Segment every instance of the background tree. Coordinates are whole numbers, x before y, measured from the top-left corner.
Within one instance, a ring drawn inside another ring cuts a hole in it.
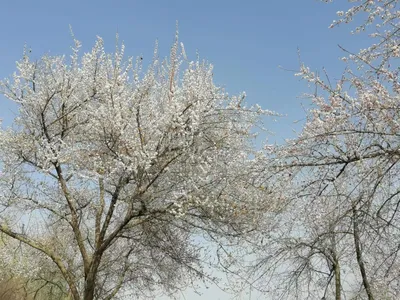
[[[400,225],[399,221],[400,189],[399,177],[400,141],[399,71],[398,64],[400,39],[398,1],[350,1],[354,4],[347,12],[338,11],[339,20],[333,22],[332,27],[353,21],[360,22],[353,33],[367,33],[372,40],[371,46],[356,53],[343,49],[347,53],[343,59],[348,65],[341,78],[334,81],[328,77],[324,79],[303,64],[298,75],[315,86],[315,92],[308,96],[313,102],[312,108],[307,111],[307,119],[300,135],[282,147],[272,147],[269,169],[290,181],[290,186],[276,191],[284,201],[285,209],[276,218],[275,230],[264,234],[265,246],[260,246],[262,253],[256,269],[262,280],[258,281],[262,288],[282,297],[290,299],[398,299],[400,295],[399,275]]]
[[[258,122],[261,115],[270,114],[257,107],[246,107],[243,101],[244,95],[230,97],[220,88],[214,85],[212,66],[198,60],[190,63],[176,38],[169,60],[159,61],[156,48],[153,60],[146,72],[142,71],[142,58],[124,60],[124,47],[118,47],[114,53],[108,55],[103,48],[103,41],[99,38],[91,51],[79,56],[80,43],[76,39],[71,58],[45,56],[33,62],[27,52],[17,64],[17,73],[0,84],[4,95],[19,105],[19,114],[12,128],[0,131],[0,159],[1,163],[0,192],[0,231],[34,250],[52,263],[53,267],[61,276],[72,299],[109,299],[126,295],[139,297],[158,292],[162,289],[167,293],[172,293],[208,275],[203,270],[204,239],[222,244],[226,242],[233,243],[236,238],[255,227],[265,192],[254,183],[259,159],[254,150],[251,130]]]
[[[51,300],[68,299],[68,289],[59,271],[47,257],[38,253],[33,249],[18,241],[4,234],[1,234],[0,251],[0,299],[6,299],[15,300],[19,299],[24,300],[34,299],[38,300],[47,299]]]

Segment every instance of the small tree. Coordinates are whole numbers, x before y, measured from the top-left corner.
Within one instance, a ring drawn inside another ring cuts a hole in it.
[[[0,231],[37,251],[52,261],[68,287],[70,296],[75,300],[108,299],[132,293],[138,296],[164,289],[168,293],[174,292],[206,276],[202,269],[203,239],[208,236],[213,241],[231,240],[252,229],[258,215],[263,192],[253,181],[258,159],[251,144],[252,128],[266,112],[257,107],[246,108],[243,102],[244,96],[230,97],[220,88],[214,85],[212,66],[200,61],[189,62],[177,39],[172,48],[170,59],[160,62],[156,52],[146,72],[142,72],[142,58],[124,60],[124,47],[117,48],[114,54],[107,54],[103,47],[103,40],[99,38],[91,51],[79,57],[80,42],[76,41],[71,58],[43,56],[39,61],[31,61],[27,53],[17,65],[17,71],[12,78],[1,83],[2,91],[6,97],[18,104],[19,114],[12,129],[0,131],[1,172],[0,183]]]
[[[28,300],[32,299],[39,300],[53,300],[68,299],[68,289],[59,271],[48,257],[39,253],[32,248],[4,234],[1,234],[0,251],[0,299],[15,299]]]

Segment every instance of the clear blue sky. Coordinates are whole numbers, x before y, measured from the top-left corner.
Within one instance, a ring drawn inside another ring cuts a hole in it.
[[[357,51],[363,41],[359,38],[353,38],[349,33],[352,27],[346,26],[334,29],[327,29],[332,20],[336,18],[336,11],[345,9],[348,5],[347,0],[338,0],[333,4],[324,4],[315,0],[240,1],[234,0],[209,0],[193,1],[173,0],[143,1],[130,0],[86,1],[24,0],[14,1],[10,0],[2,2],[0,24],[0,31],[2,38],[0,45],[0,79],[10,75],[15,69],[15,62],[21,58],[24,44],[31,48],[33,57],[38,58],[44,54],[69,54],[72,41],[69,31],[70,24],[73,28],[76,38],[82,41],[84,50],[90,49],[97,35],[102,36],[111,52],[115,45],[115,33],[119,33],[121,40],[126,44],[126,54],[134,56],[143,55],[144,59],[151,60],[155,40],[158,39],[162,56],[167,55],[174,38],[175,22],[179,21],[180,40],[184,43],[188,56],[194,58],[197,48],[201,56],[214,64],[216,83],[225,86],[227,91],[232,94],[246,90],[248,103],[257,103],[265,108],[289,115],[271,127],[277,133],[275,138],[279,143],[284,138],[291,137],[290,128],[295,127],[291,122],[305,117],[300,102],[308,103],[296,97],[307,91],[307,85],[294,77],[292,72],[281,70],[279,66],[288,69],[297,69],[299,65],[296,48],[300,48],[302,59],[314,69],[326,68],[332,77],[339,76],[345,65],[338,60],[343,54],[336,45],[340,44]],[[0,116],[8,125],[12,117],[10,111],[13,107],[0,96]],[[226,299],[223,295],[206,299]]]
[[[353,49],[354,44],[349,33],[349,26],[331,30],[328,27],[337,10],[342,10],[348,5],[346,0],[339,0],[333,4],[324,4],[315,0],[259,1],[216,0],[188,1],[178,0],[159,1],[114,0],[82,1],[21,0],[2,2],[2,17],[0,21],[0,33],[3,38],[0,47],[0,79],[9,75],[15,70],[15,62],[21,57],[24,44],[32,48],[33,57],[38,58],[46,53],[55,54],[69,54],[72,41],[69,31],[70,24],[76,36],[83,44],[83,49],[90,49],[94,42],[96,35],[102,36],[111,52],[114,48],[116,31],[125,44],[129,56],[143,55],[145,59],[151,60],[155,39],[159,40],[161,55],[167,55],[174,37],[175,21],[179,20],[180,39],[184,44],[189,57],[195,58],[196,48],[201,56],[214,64],[216,83],[226,87],[230,94],[246,91],[249,103],[257,103],[266,108],[289,115],[271,128],[276,132],[275,140],[280,141],[286,137],[292,136],[290,132],[292,121],[304,117],[298,96],[307,90],[306,85],[293,76],[292,72],[281,70],[279,66],[288,69],[298,69],[297,46],[301,51],[302,59],[316,69],[325,66],[332,75],[338,75],[344,66],[337,58],[343,55],[337,47],[338,42]],[[0,118],[5,119],[7,125],[10,118],[10,105],[0,100]]]

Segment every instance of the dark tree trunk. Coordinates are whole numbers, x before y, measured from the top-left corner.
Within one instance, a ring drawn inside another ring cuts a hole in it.
[[[370,284],[367,277],[367,273],[365,267],[362,255],[361,243],[360,239],[358,223],[357,216],[357,211],[355,205],[353,205],[353,232],[355,248],[357,261],[360,271],[362,278],[363,285],[365,289],[368,299],[369,300],[374,300],[374,299]]]
[[[100,264],[101,258],[102,257],[98,255],[94,255],[93,258],[89,271],[86,275],[85,280],[84,296],[83,300],[93,300],[94,298],[94,294],[96,286],[96,280],[98,268]]]

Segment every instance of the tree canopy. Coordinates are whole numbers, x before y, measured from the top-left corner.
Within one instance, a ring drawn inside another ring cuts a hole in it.
[[[1,83],[2,91],[6,97],[18,104],[19,114],[12,128],[0,131],[1,186],[0,197],[0,231],[36,251],[38,256],[51,262],[68,287],[69,296],[75,299],[109,299],[123,295],[149,295],[162,289],[169,294],[185,287],[196,279],[205,277],[201,238],[218,243],[230,241],[254,228],[260,215],[260,204],[264,201],[255,176],[259,169],[257,156],[252,143],[253,137],[252,128],[260,122],[260,116],[270,113],[258,107],[245,107],[244,95],[231,96],[213,84],[213,67],[205,61],[188,61],[182,44],[176,40],[172,47],[169,59],[160,60],[156,48],[153,60],[144,72],[142,57],[124,59],[124,46],[117,46],[114,53],[105,53],[102,39],[98,38],[92,51],[80,55],[80,42],[76,40],[71,56],[45,56],[34,62],[27,52],[17,64],[17,73]]]

